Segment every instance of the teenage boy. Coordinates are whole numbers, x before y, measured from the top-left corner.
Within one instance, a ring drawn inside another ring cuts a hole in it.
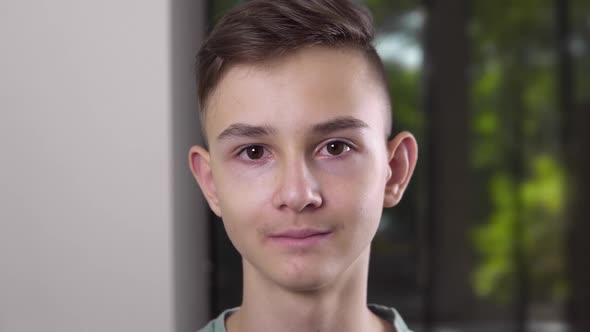
[[[202,128],[208,148],[195,146],[190,149],[189,158],[190,167],[211,209],[222,219],[229,238],[242,256],[243,268],[243,297],[241,307],[227,310],[201,330],[218,332],[291,331],[296,332],[409,331],[399,314],[392,308],[367,304],[367,279],[371,242],[377,230],[383,207],[392,207],[399,202],[413,172],[417,158],[417,143],[410,133],[402,132],[388,141],[391,129],[391,107],[383,65],[371,44],[374,34],[371,17],[365,11],[345,0],[254,0],[243,3],[226,14],[212,32],[199,52],[197,65]]]

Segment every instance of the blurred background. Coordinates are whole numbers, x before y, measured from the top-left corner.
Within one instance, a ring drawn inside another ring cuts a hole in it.
[[[368,7],[374,16],[378,32],[375,44],[387,68],[393,104],[394,130],[409,130],[417,136],[420,152],[417,172],[407,194],[398,207],[385,210],[372,252],[369,286],[369,302],[396,306],[416,331],[555,331],[590,331],[590,260],[585,256],[590,252],[588,196],[590,103],[590,0],[451,1],[435,0],[364,0],[359,2]],[[212,226],[213,294],[210,305],[215,313],[240,303],[240,259],[229,243],[219,222]],[[229,8],[240,1],[227,0],[209,2],[209,27]]]
[[[0,311],[0,332],[59,331],[195,331],[222,311],[241,302],[241,264],[220,223],[209,212],[187,167],[187,148],[200,142],[193,62],[195,54],[207,31],[237,0],[105,0],[101,1],[37,0],[32,2],[0,1]],[[386,65],[393,100],[394,129],[414,132],[421,147],[418,168],[409,190],[399,206],[385,211],[373,246],[368,301],[396,307],[416,332],[590,332],[590,205],[585,201],[590,195],[590,2],[586,0],[394,0],[358,0],[372,11],[377,28],[376,46]]]

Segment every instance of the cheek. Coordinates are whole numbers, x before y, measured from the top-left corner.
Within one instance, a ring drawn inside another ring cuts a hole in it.
[[[380,167],[376,159],[368,158],[363,158],[351,163],[342,164],[335,168],[330,174],[323,186],[326,200],[325,203],[334,211],[339,211],[338,213],[343,220],[348,220],[342,227],[350,227],[354,228],[353,233],[362,236],[368,236],[376,231],[382,213],[385,184],[385,176],[379,176],[385,172],[384,167]]]
[[[257,167],[250,167],[235,163],[226,163],[219,167],[215,177],[216,189],[222,210],[225,209],[239,209],[246,212],[250,208],[259,208],[259,205],[266,199],[269,194],[269,188],[271,188],[272,170],[269,166],[265,165]]]
[[[323,176],[322,187],[327,194],[327,199],[342,201],[340,204],[345,204],[348,206],[376,205],[382,207],[382,203],[385,186],[385,177],[381,175],[385,173],[385,169],[381,165],[378,158],[370,154],[359,154],[348,160],[342,161],[328,161],[324,163],[320,163],[320,172],[326,176]]]
[[[245,242],[256,238],[251,234],[256,231],[262,212],[268,210],[270,182],[268,174],[261,169],[252,170],[236,169],[232,167],[219,167],[215,177],[216,190],[223,221],[229,238],[237,249],[241,252]]]

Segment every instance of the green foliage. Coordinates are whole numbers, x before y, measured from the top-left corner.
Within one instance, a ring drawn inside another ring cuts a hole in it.
[[[366,0],[364,5],[368,7],[370,10],[377,26],[382,26],[389,20],[391,15],[400,14],[416,8],[418,1],[416,0],[400,0],[396,1],[386,0]]]
[[[512,289],[505,289],[514,285],[514,267],[510,260],[513,250],[513,242],[510,235],[515,221],[515,210],[514,185],[507,174],[497,174],[490,181],[490,196],[494,202],[496,210],[490,217],[489,223],[476,229],[473,235],[476,249],[484,259],[482,261],[474,276],[474,283],[476,294],[486,297],[493,297],[502,301],[508,301]]]
[[[473,2],[470,30],[473,45],[472,60],[473,83],[472,93],[472,166],[477,183],[483,184],[474,197],[488,203],[479,205],[483,207],[482,219],[472,232],[473,243],[478,261],[472,277],[474,290],[478,296],[506,303],[511,301],[517,286],[516,256],[523,254],[529,291],[533,301],[562,301],[567,291],[563,262],[565,170],[560,160],[559,137],[560,110],[557,105],[557,51],[554,39],[554,3],[548,0],[494,1],[477,0]]]
[[[473,128],[474,134],[478,139],[474,140],[472,152],[472,163],[475,168],[496,167],[501,156],[498,147],[500,124],[499,114],[497,110],[500,106],[498,101],[499,97],[499,90],[502,79],[502,68],[499,63],[491,62],[482,70],[480,78],[476,81],[472,92],[475,102],[473,106],[476,110],[473,120]]]
[[[509,301],[514,289],[515,267],[512,259],[515,250],[513,235],[516,223],[522,223],[525,232],[523,237],[525,256],[530,266],[531,287],[538,298],[561,301],[565,294],[565,280],[563,274],[563,260],[561,256],[563,226],[562,212],[564,205],[564,178],[563,167],[551,156],[542,154],[532,159],[530,176],[518,183],[509,174],[499,173],[490,178],[490,195],[494,208],[488,223],[475,228],[473,235],[476,250],[483,258],[474,275],[474,285],[477,295],[493,298],[503,302]]]
[[[386,67],[390,89],[389,93],[392,98],[392,108],[394,119],[394,128],[399,129],[408,130],[418,134],[422,132],[424,128],[424,122],[423,113],[418,111],[420,103],[419,85],[420,81],[420,72],[417,70],[404,68],[400,66],[395,66],[390,64]]]

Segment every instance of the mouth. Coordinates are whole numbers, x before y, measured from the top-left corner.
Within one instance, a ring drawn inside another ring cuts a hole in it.
[[[271,243],[284,247],[295,249],[304,249],[313,247],[319,245],[323,242],[331,237],[332,233],[331,231],[308,229],[294,229],[272,234],[268,237]]]

